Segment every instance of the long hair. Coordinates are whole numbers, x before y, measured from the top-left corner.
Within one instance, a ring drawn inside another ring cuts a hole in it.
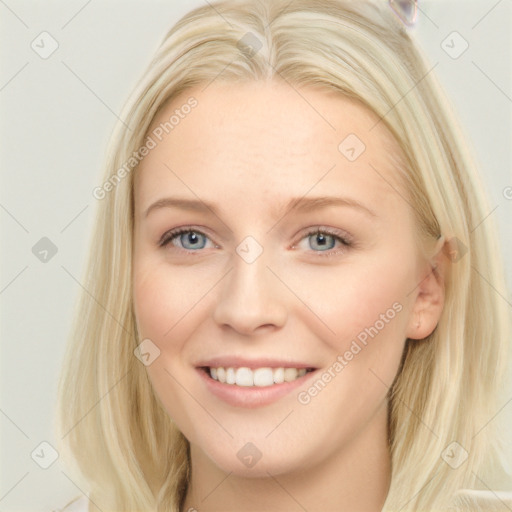
[[[392,477],[384,511],[466,510],[466,505],[453,499],[459,489],[478,487],[479,472],[487,464],[499,465],[499,433],[491,420],[500,408],[499,391],[504,379],[511,321],[506,301],[493,288],[505,282],[497,232],[492,217],[484,220],[490,211],[470,149],[430,65],[386,2],[335,0],[227,0],[193,10],[170,29],[126,105],[111,138],[104,169],[103,184],[93,192],[98,201],[90,251],[82,282],[84,289],[77,307],[59,385],[58,431],[62,449],[88,487],[91,500],[104,511],[179,511],[190,476],[189,443],[170,419],[153,390],[143,364],[133,355],[139,340],[132,301],[133,179],[144,147],[149,147],[148,128],[163,104],[193,86],[218,80],[237,82],[280,78],[294,87],[311,86],[359,100],[379,117],[397,140],[405,157],[395,166],[407,188],[416,217],[418,244],[425,247],[441,235],[457,244],[458,254],[450,259],[450,269],[445,282],[445,306],[436,329],[424,340],[407,340],[399,373],[389,393],[389,441],[391,449]],[[468,458],[456,469],[446,461],[449,453]]]

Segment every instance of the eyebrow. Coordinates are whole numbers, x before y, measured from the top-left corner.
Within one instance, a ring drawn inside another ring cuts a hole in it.
[[[356,200],[348,197],[328,196],[322,196],[320,197],[300,197],[292,198],[282,209],[273,212],[275,217],[284,216],[280,214],[283,210],[287,213],[292,211],[301,212],[307,212],[315,210],[334,206],[341,207],[351,207],[360,211],[371,217],[377,217],[376,213],[368,207]],[[173,197],[166,197],[158,200],[149,206],[144,215],[147,218],[152,211],[163,208],[173,208],[201,213],[205,213],[212,212],[214,215],[219,216],[218,209],[212,202]]]

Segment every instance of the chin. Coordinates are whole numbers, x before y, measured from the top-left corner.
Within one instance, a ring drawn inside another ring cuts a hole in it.
[[[292,448],[283,450],[282,443],[278,451],[268,443],[266,445],[248,442],[246,443],[238,442],[236,447],[218,445],[214,447],[209,446],[206,454],[213,464],[225,473],[230,473],[236,476],[247,478],[268,478],[269,475],[276,476],[280,474],[290,473],[299,470],[303,470],[306,464],[306,454],[302,457],[298,454],[293,452]]]

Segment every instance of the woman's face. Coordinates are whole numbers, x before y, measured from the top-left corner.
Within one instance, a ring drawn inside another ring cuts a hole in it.
[[[166,411],[191,443],[193,456],[207,465],[240,475],[262,476],[279,474],[322,462],[351,447],[367,455],[376,439],[383,444],[386,439],[386,394],[397,373],[406,338],[422,339],[433,331],[442,307],[428,263],[422,259],[414,241],[414,215],[390,155],[399,156],[399,149],[382,122],[360,104],[335,94],[271,81],[242,84],[214,83],[183,92],[160,112],[148,133],[155,145],[141,163],[135,179],[135,218],[133,271],[135,315],[140,338],[145,344],[147,370],[155,391]]]

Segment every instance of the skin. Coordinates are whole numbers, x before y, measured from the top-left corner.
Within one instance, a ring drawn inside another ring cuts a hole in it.
[[[135,211],[133,264],[134,308],[140,339],[150,338],[161,354],[147,369],[152,384],[166,411],[191,443],[192,477],[182,510],[218,511],[380,511],[390,483],[390,455],[387,440],[387,392],[397,373],[406,338],[421,339],[432,333],[442,312],[444,296],[442,258],[427,261],[416,246],[414,216],[389,155],[400,156],[400,149],[383,123],[361,104],[332,92],[309,88],[296,89],[276,80],[239,84],[215,83],[185,91],[162,109],[150,129],[166,120],[193,95],[199,105],[145,157],[137,171],[134,186]],[[233,407],[208,392],[194,366],[200,359],[229,353],[247,357],[293,358],[325,371],[348,350],[357,335],[373,324],[397,302],[402,308],[308,404],[300,404],[296,394],[309,388],[312,381],[268,406],[253,408]],[[374,211],[374,217],[350,206],[334,206],[302,212],[282,210],[291,197],[335,195],[355,199]],[[168,208],[156,208],[146,217],[145,212],[156,200],[171,196],[213,202],[219,215]],[[207,235],[182,248],[179,235],[165,248],[157,243],[168,230],[185,225]],[[353,244],[348,248],[328,237],[324,249],[308,231],[321,226],[349,234]],[[352,132],[366,144],[366,150],[352,163],[338,149],[339,143]],[[253,236],[264,252],[250,265],[235,250],[246,236]],[[248,442],[252,442],[263,456],[251,469],[242,464],[236,453]],[[433,273],[431,261],[439,266]]]

